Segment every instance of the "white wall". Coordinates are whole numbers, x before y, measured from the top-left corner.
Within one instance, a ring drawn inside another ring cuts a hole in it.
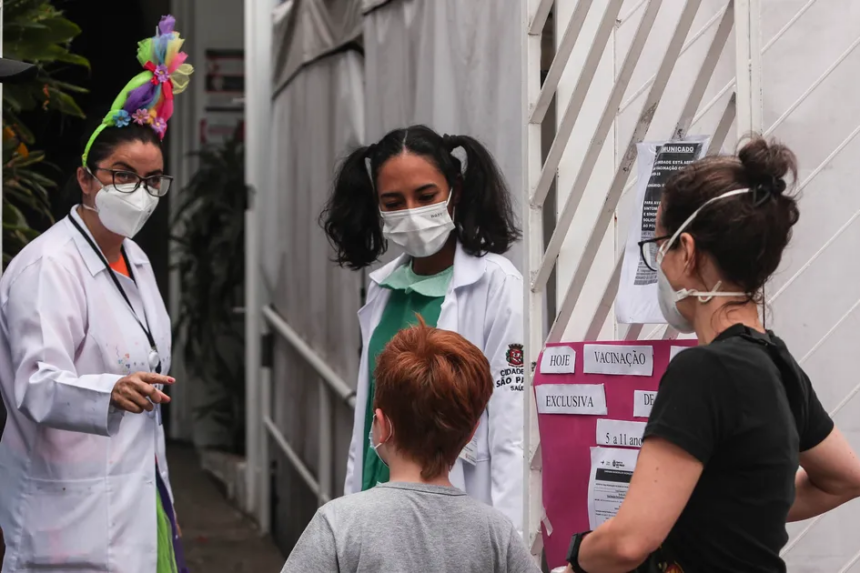
[[[770,326],[783,336],[810,376],[825,408],[832,411],[860,381],[850,355],[856,354],[860,317],[855,311],[860,295],[860,260],[857,256],[857,246],[860,242],[860,222],[855,217],[860,210],[860,196],[855,187],[860,175],[860,138],[856,137],[828,163],[830,155],[860,128],[860,107],[857,103],[860,48],[855,48],[812,93],[773,132],[797,153],[800,165],[799,181],[810,181],[802,192],[801,217],[781,269],[772,282],[771,297],[797,275],[773,304]],[[860,4],[851,0],[834,0],[815,4],[763,58],[764,126],[772,126],[860,37]],[[860,525],[860,505],[853,503],[828,514],[786,557],[790,572],[837,571],[860,549],[860,541],[855,533]],[[765,0],[763,11],[763,42],[767,42],[805,3],[797,0]],[[833,418],[856,450],[860,450],[860,401],[855,397]],[[794,535],[806,525],[793,525],[789,531]],[[844,232],[836,238],[836,232],[846,225]]]
[[[619,56],[615,47],[617,33],[613,32],[607,44],[558,169],[557,186],[557,214],[561,213],[569,196],[614,81],[615,72],[623,53]],[[614,175],[616,162],[615,130],[611,128],[561,249],[557,265],[557,308],[561,305],[580,259],[606,192]],[[581,340],[589,325],[606,283],[614,268],[615,222],[607,231],[576,308],[564,332],[564,340]],[[556,116],[558,124],[562,123],[564,114],[576,85],[604,12],[604,3],[595,2],[587,16],[576,45],[559,83]],[[556,3],[556,46],[560,43],[570,21],[576,1],[561,1]],[[601,338],[612,339],[615,335],[614,322],[610,320],[601,333]],[[554,317],[549,317],[550,326]]]

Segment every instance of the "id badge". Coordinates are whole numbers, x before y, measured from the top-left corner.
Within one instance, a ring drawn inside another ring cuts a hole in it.
[[[147,397],[147,399],[152,403],[154,407],[152,411],[146,414],[151,418],[155,418],[159,426],[162,424],[161,404],[154,403],[151,399]],[[162,391],[163,385],[159,384],[153,385],[158,391]]]
[[[162,425],[162,406],[160,403],[155,405],[156,420],[158,425]],[[154,386],[159,392],[163,392],[164,385],[158,384]]]
[[[461,452],[458,457],[468,463],[474,466],[477,462],[477,453],[478,449],[477,444],[477,439],[473,438],[465,447]]]

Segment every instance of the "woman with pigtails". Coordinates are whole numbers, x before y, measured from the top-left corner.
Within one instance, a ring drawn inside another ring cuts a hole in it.
[[[476,140],[467,136],[441,136],[424,125],[391,131],[377,143],[353,151],[342,163],[321,221],[336,252],[337,263],[358,270],[375,263],[392,243],[403,255],[371,274],[366,304],[359,313],[363,347],[357,390],[353,434],[349,452],[345,494],[366,490],[389,480],[389,471],[382,459],[388,445],[370,443],[373,424],[389,427],[389,421],[373,414],[375,382],[373,374],[378,354],[398,332],[415,324],[419,314],[428,326],[456,332],[480,349],[488,360],[493,374],[493,392],[475,433],[450,469],[450,482],[468,494],[500,510],[522,532],[523,445],[522,432],[523,408],[523,276],[503,255],[519,237],[508,188],[491,154]],[[446,419],[438,417],[439,431],[445,431]],[[419,411],[427,405],[415,403],[405,406]]]

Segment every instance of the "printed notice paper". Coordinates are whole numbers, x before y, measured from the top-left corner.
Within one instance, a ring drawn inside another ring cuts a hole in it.
[[[575,373],[575,361],[576,353],[574,349],[567,346],[557,346],[553,347],[549,347],[543,352],[540,365],[540,373],[545,374],[571,374]]]
[[[596,444],[605,446],[628,447],[640,448],[642,444],[642,439],[646,425],[645,422],[614,420],[608,419],[597,419]]]
[[[543,414],[603,415],[608,414],[603,384],[543,384],[535,387],[538,413]]]
[[[670,349],[670,362],[681,352],[689,348],[690,347],[676,346],[672,346]]]
[[[630,214],[630,221],[615,306],[616,316],[619,323],[630,324],[666,324],[660,310],[657,285],[658,279],[654,259],[658,245],[654,242],[645,243],[645,252],[650,262],[647,266],[641,255],[640,241],[654,240],[656,233],[657,213],[665,184],[673,174],[694,161],[704,156],[709,146],[710,136],[691,136],[683,140],[643,142],[637,144],[637,180],[633,210]]]
[[[585,344],[583,350],[583,372],[587,374],[621,375],[632,376],[642,376],[649,377],[653,375],[653,346],[632,346]]]
[[[652,406],[656,397],[657,393],[656,391],[650,391],[634,390],[634,399],[633,416],[640,418],[648,418],[651,412]]]
[[[540,435],[540,463],[543,507],[553,530],[543,529],[542,534],[548,570],[565,565],[570,538],[574,533],[589,530],[590,509],[589,502],[589,480],[591,476],[591,452],[594,447],[620,449],[635,456],[642,444],[644,431],[650,420],[655,421],[659,410],[651,408],[653,395],[663,404],[657,388],[666,369],[671,347],[692,347],[698,341],[679,337],[679,339],[599,341],[551,343],[550,348],[565,346],[575,351],[576,365],[574,374],[546,374],[541,367],[542,355],[533,358],[534,384],[532,391]],[[654,368],[650,376],[585,373],[585,357],[589,354],[601,367],[614,361],[632,365],[630,369],[641,368],[643,359],[649,369]],[[605,400],[606,414],[589,415],[592,404],[597,409],[599,400]],[[623,353],[625,357],[594,356],[594,351]],[[618,487],[611,479],[601,479],[601,487]],[[631,347],[637,351],[637,356],[628,358],[627,353]],[[650,351],[642,351],[639,347],[648,347]],[[600,392],[596,399],[592,392]],[[552,388],[540,390],[543,385]]]
[[[588,514],[590,529],[593,530],[616,515],[626,495],[635,467],[639,451],[610,448],[591,447],[591,468],[588,486]]]

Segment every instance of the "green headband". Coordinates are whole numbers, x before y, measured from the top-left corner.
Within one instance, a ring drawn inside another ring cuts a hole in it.
[[[122,109],[126,102],[131,91],[140,87],[151,81],[152,75],[148,70],[140,73],[131,80],[114,100],[110,110],[103,119],[102,123],[98,126],[90,137],[82,155],[82,165],[86,168],[89,152],[94,142],[104,129],[111,126],[122,127],[129,124],[124,115],[129,115]]]

